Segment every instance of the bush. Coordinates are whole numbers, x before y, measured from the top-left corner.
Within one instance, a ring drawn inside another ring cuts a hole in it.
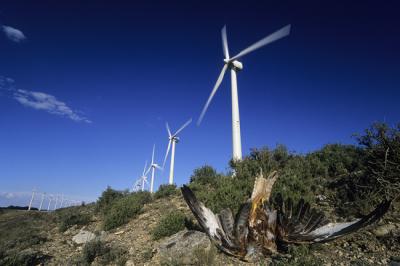
[[[127,191],[119,191],[115,190],[108,186],[106,190],[102,192],[102,194],[97,201],[95,211],[103,213],[103,214],[107,212],[109,207],[117,200],[122,198],[128,194]]]
[[[87,213],[81,212],[80,212],[79,208],[63,208],[65,209],[60,209],[56,211],[58,217],[59,229],[62,232],[66,231],[66,230],[74,225],[88,225],[91,219],[91,215]]]
[[[154,198],[156,199],[168,197],[172,195],[178,194],[177,193],[177,188],[175,184],[171,185],[167,184],[163,185],[160,185],[160,186],[157,192],[154,193]]]
[[[90,265],[97,257],[103,265],[108,265],[112,262],[117,263],[117,265],[125,265],[126,260],[126,251],[120,248],[109,247],[99,240],[95,239],[87,243],[84,247],[82,251],[81,262]]]
[[[120,226],[128,222],[132,218],[139,214],[144,204],[151,201],[151,196],[149,192],[135,192],[116,200],[107,208],[109,210],[104,215],[104,230],[110,230]]]
[[[153,239],[156,240],[160,239],[167,236],[170,236],[184,229],[185,227],[185,216],[182,212],[178,211],[174,211],[168,214],[159,221],[155,228],[152,232]]]
[[[210,166],[206,165],[204,166],[203,166],[194,170],[193,174],[190,178],[190,181],[191,183],[196,182],[196,183],[205,185],[206,184],[214,184],[221,175],[217,173],[217,171],[213,168]]]
[[[363,152],[362,165],[361,169],[341,178],[334,184],[338,197],[338,210],[343,215],[358,215],[367,213],[376,206],[376,204],[384,199],[397,199],[400,194],[400,124],[395,128],[390,128],[385,124],[377,123],[372,125],[369,129],[365,130],[364,135],[358,135],[357,139]]]

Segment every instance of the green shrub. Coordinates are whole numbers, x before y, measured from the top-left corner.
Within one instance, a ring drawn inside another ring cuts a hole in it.
[[[184,229],[185,227],[185,216],[182,212],[178,211],[174,211],[161,218],[161,219],[158,223],[155,228],[152,232],[153,239],[156,240],[160,239],[167,236],[170,236]]]
[[[193,173],[190,178],[190,182],[193,183],[193,182],[204,185],[207,184],[214,184],[221,175],[217,173],[217,172],[213,167],[206,165],[195,169]]]
[[[126,251],[120,248],[112,247],[107,246],[106,244],[97,239],[96,239],[89,242],[84,246],[80,260],[79,264],[81,263],[89,265],[97,258],[102,265],[108,265],[111,263],[115,263],[118,265],[125,265],[126,259],[127,261],[126,255]]]
[[[102,194],[97,201],[95,211],[103,213],[103,214],[107,212],[109,207],[117,200],[121,198],[122,198],[128,194],[127,191],[119,191],[115,190],[108,186],[106,190],[102,192]]]
[[[138,214],[139,214],[144,204],[151,201],[151,196],[149,192],[135,192],[116,200],[108,207],[108,211],[104,215],[104,230],[110,230],[120,226],[126,223]]]
[[[88,225],[91,219],[91,215],[87,213],[81,212],[82,211],[78,208],[65,208],[56,211],[58,217],[59,229],[62,232],[66,231],[66,230],[74,225]]]
[[[157,192],[154,193],[154,198],[157,199],[171,196],[177,194],[177,188],[175,184],[171,185],[167,184],[163,185],[160,185],[160,186]]]

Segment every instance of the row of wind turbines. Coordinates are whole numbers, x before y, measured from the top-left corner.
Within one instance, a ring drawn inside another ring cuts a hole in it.
[[[243,69],[243,64],[238,59],[260,48],[289,35],[290,33],[291,25],[290,24],[282,28],[263,38],[257,42],[251,45],[234,56],[230,57],[227,37],[226,26],[223,27],[221,32],[222,38],[222,43],[224,58],[223,60],[224,64],[215,84],[203,108],[197,123],[198,127],[200,125],[212,100],[221,84],[224,78],[226,71],[230,68],[231,78],[231,90],[232,112],[232,143],[233,147],[232,152],[232,156],[233,160],[242,160],[242,151],[240,125],[239,105],[237,81],[237,73]],[[172,134],[167,122],[166,127],[169,138],[167,149],[162,167],[155,163],[154,160],[155,145],[153,145],[152,159],[149,168],[147,168],[147,160],[146,162],[141,177],[134,183],[134,190],[144,190],[146,183],[148,186],[147,175],[151,170],[150,192],[153,192],[154,186],[155,170],[163,170],[170,150],[172,147],[170,162],[169,184],[173,184],[175,156],[175,146],[179,141],[178,134],[193,121],[190,119],[173,134]]]
[[[39,192],[34,189],[31,196],[28,207],[29,212],[32,208],[34,201],[36,195],[41,195],[40,199],[40,203],[38,209],[38,211],[46,210],[48,211],[55,210],[59,208],[75,206],[79,205],[82,202],[77,200],[66,198],[65,198],[63,194],[59,195],[55,194],[48,194],[45,192]],[[46,209],[45,204],[44,206],[46,198],[48,200]],[[54,205],[52,205],[53,200],[54,201]]]

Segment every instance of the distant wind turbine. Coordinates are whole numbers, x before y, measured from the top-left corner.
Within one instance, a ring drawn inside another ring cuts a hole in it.
[[[54,196],[50,195],[48,196],[49,200],[47,210],[48,211],[50,211],[51,201],[52,203],[53,197]]]
[[[163,164],[164,169],[165,165],[171,146],[172,146],[171,157],[170,165],[169,184],[173,184],[174,170],[174,166],[175,148],[175,144],[179,142],[179,138],[177,135],[187,126],[192,122],[192,119],[189,119],[186,123],[181,126],[174,134],[171,134],[171,131],[169,127],[168,122],[166,124],[166,128],[168,133],[169,139],[168,145],[166,153]]]
[[[151,177],[150,192],[153,193],[154,183],[154,177],[155,171],[156,169],[163,170],[159,165],[154,162],[155,145],[154,143],[153,148],[151,164],[147,172],[149,172],[151,168],[152,174],[151,172]]]
[[[222,32],[222,39],[224,58],[224,65],[215,85],[202,111],[197,123],[199,126],[203,118],[211,101],[219,87],[228,68],[231,70],[231,86],[232,108],[232,121],[233,155],[233,160],[241,160],[242,156],[241,141],[240,126],[239,105],[238,101],[237,78],[237,72],[243,69],[242,63],[237,60],[247,54],[251,53],[253,51],[282,38],[289,35],[291,26],[288,25],[271,34],[238,53],[238,54],[232,57],[229,56],[228,41],[227,42],[226,26],[223,27]]]
[[[43,202],[45,198],[46,193],[42,193],[41,203],[40,204],[39,211],[41,211],[43,203]]]
[[[29,212],[31,209],[34,198],[34,197],[36,190],[37,189],[33,189],[32,192],[32,194],[28,209]]]
[[[151,168],[147,169],[147,162],[146,160],[142,174],[139,179],[136,180],[133,187],[133,191],[140,191],[138,190],[144,191],[145,187],[145,184],[148,184],[147,177],[147,175]]]

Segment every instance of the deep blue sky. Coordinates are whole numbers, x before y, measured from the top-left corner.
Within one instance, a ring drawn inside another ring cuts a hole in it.
[[[292,1],[219,1],[120,1],[50,1],[8,1],[0,3],[0,23],[20,30],[27,38],[19,43],[9,40],[1,31],[0,40],[0,77],[15,80],[0,91],[0,192],[28,192],[33,188],[50,193],[64,193],[79,199],[94,199],[109,185],[118,189],[129,188],[142,172],[144,161],[150,159],[152,146],[155,142],[157,161],[162,162],[167,143],[166,121],[175,129],[191,117],[196,121],[223,65],[220,30],[226,23],[231,56],[266,35],[288,24],[292,25],[291,35],[242,58],[244,69],[238,76],[243,153],[248,154],[250,147],[273,146],[282,142],[291,150],[303,153],[317,149],[328,143],[354,143],[351,134],[362,131],[375,121],[385,121],[391,124],[399,122],[400,46],[400,18],[396,1]],[[194,168],[209,163],[220,171],[226,171],[231,154],[231,124],[230,79],[229,74],[214,99],[200,127],[192,123],[182,134],[176,152],[176,183],[186,183]],[[17,89],[27,93],[36,91],[51,95],[68,106],[77,115],[93,122],[88,123],[22,105],[14,98]],[[168,180],[168,169],[156,175],[156,187]]]

